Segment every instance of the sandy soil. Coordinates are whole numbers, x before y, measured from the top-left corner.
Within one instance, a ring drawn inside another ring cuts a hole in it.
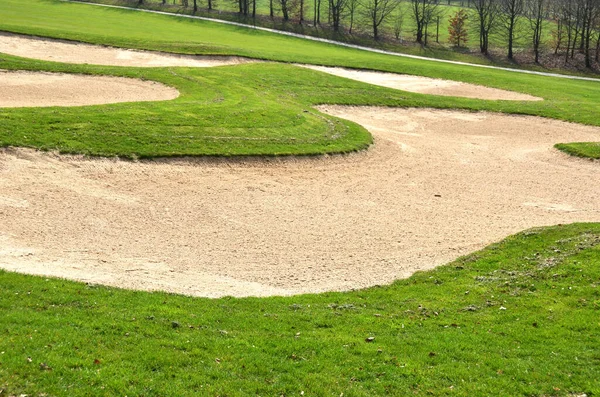
[[[251,62],[252,60],[236,57],[214,57],[192,56],[132,50],[101,46],[0,32],[0,52],[17,56],[68,63],[142,67],[182,66],[191,67],[210,67]],[[495,100],[510,100],[529,101],[543,99],[530,95],[448,80],[434,79],[425,77],[328,67],[309,65],[298,65],[323,72],[367,83],[411,92],[427,94]]]
[[[0,70],[0,108],[7,107],[20,107],[33,106],[37,107],[54,106],[74,106],[102,104],[124,102],[169,100],[179,97],[179,92],[175,89],[159,83],[134,79],[103,76],[94,76],[40,72],[6,71]]]
[[[416,93],[493,100],[537,101],[544,99],[535,96],[504,90],[448,80],[434,79],[425,77],[388,73],[340,68],[309,65],[298,65],[315,70],[367,83]]]
[[[0,52],[17,56],[59,62],[79,64],[90,64],[116,66],[149,67],[164,67],[173,66],[196,67],[211,67],[252,62],[252,60],[238,57],[198,56],[181,55],[157,52],[133,50],[85,44],[81,43],[0,32]]]
[[[328,106],[320,110],[361,123],[376,136],[373,149],[352,155],[308,159],[225,161],[189,160],[135,163],[115,160],[93,160],[40,153],[25,149],[7,149],[0,152],[0,268],[34,274],[56,276],[135,289],[162,290],[198,296],[283,295],[358,288],[387,283],[419,270],[430,269],[528,227],[580,221],[600,221],[600,176],[597,163],[569,157],[551,148],[559,141],[597,141],[600,129],[531,117],[418,109],[345,108]]]

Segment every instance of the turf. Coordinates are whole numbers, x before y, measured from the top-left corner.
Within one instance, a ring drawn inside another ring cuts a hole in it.
[[[0,55],[0,65],[5,69],[118,75],[159,81],[177,88],[182,93],[177,100],[63,108],[5,108],[0,110],[0,146],[18,146],[97,156],[118,156],[126,158],[143,158],[206,155],[210,156],[263,155],[308,155],[328,153],[342,153],[365,148],[371,143],[371,134],[356,124],[321,114],[311,107],[320,104],[368,105],[457,108],[540,115],[569,119],[570,114],[557,113],[552,101],[536,102],[487,101],[414,94],[361,83],[290,65],[263,63],[214,68],[125,68],[51,63]],[[579,121],[591,123],[599,121],[583,113],[575,113]]]
[[[178,88],[182,95],[175,101],[69,108],[28,108],[0,110],[0,146],[25,146],[71,153],[108,156],[139,157],[199,155],[268,155],[337,153],[363,149],[372,139],[362,127],[319,114],[310,107],[317,104],[342,104],[455,108],[535,115],[600,126],[600,83],[526,75],[510,72],[436,63],[376,54],[236,27],[201,21],[46,0],[35,0],[23,3],[13,0],[0,2],[0,29],[130,47],[193,53],[241,55],[278,61],[338,65],[447,78],[528,93],[546,99],[541,102],[484,101],[422,95],[376,87],[294,67],[267,63],[200,70],[181,68],[146,69],[67,65],[35,61],[0,55],[0,67],[4,69],[44,70],[79,73],[123,75],[160,81]]]
[[[600,143],[583,143],[582,142],[578,143],[556,144],[555,147],[560,150],[571,155],[584,158],[596,159],[600,159]]]
[[[263,395],[310,395],[361,396],[384,395],[505,395],[550,396],[597,395],[600,391],[600,233],[599,224],[578,224],[526,231],[433,271],[419,273],[388,286],[352,292],[286,297],[207,300],[160,293],[136,292],[60,280],[0,272],[0,333],[0,387],[6,395],[58,396],[117,395],[199,395],[222,396]]]

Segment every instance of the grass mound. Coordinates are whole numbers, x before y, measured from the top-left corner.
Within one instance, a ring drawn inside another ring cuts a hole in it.
[[[327,395],[364,396],[389,394],[400,395],[597,395],[600,391],[600,224],[575,224],[528,230],[450,264],[386,286],[352,292],[259,299],[199,299],[161,293],[134,292],[66,281],[1,272],[0,327],[0,388],[8,395],[223,395]]]

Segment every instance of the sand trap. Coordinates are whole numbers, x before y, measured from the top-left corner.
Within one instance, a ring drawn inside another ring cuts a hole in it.
[[[253,62],[249,59],[237,57],[214,57],[182,55],[115,48],[44,38],[0,32],[0,53],[4,53],[23,57],[67,63],[141,67],[166,67],[171,66],[194,67],[210,67]],[[398,74],[309,65],[297,65],[307,68],[367,83],[417,93],[494,100],[534,101],[543,99],[530,95],[454,81]]]
[[[40,72],[8,71],[0,71],[0,108],[7,107],[34,107],[91,105],[126,102],[170,100],[178,97],[179,93],[176,89],[154,82],[135,79],[103,76],[94,76]]]
[[[223,162],[205,160],[132,163],[112,160],[88,160],[19,149],[0,150],[0,267],[26,273],[54,276],[137,289],[160,290],[199,296],[284,295],[366,287],[385,283],[447,262],[521,230],[534,226],[581,221],[600,221],[599,164],[572,158],[551,148],[559,141],[598,141],[600,129],[538,118],[438,110],[324,107],[320,110],[359,122],[375,135],[375,145],[364,153],[318,159]]]
[[[195,67],[211,67],[252,62],[252,60],[238,57],[196,56],[182,55],[107,47],[87,44],[0,32],[0,52],[21,57],[76,64],[90,64],[116,66],[147,67],[167,67],[172,66]]]
[[[434,79],[425,77],[369,71],[330,67],[307,65],[297,65],[315,70],[375,85],[407,91],[416,93],[470,98],[492,100],[536,101],[544,99],[537,97],[520,93],[482,86],[448,80]]]

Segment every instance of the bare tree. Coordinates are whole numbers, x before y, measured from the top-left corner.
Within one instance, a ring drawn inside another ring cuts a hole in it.
[[[347,0],[329,0],[329,7],[332,23],[333,30],[336,32],[339,32],[342,15],[345,10],[347,6]]]
[[[397,12],[396,13],[394,21],[394,35],[396,39],[402,41],[402,33],[404,22],[404,14],[401,8],[399,7]]]
[[[371,23],[373,32],[373,36],[375,40],[379,40],[379,29],[381,25],[386,19],[394,10],[398,4],[397,0],[367,0],[363,5],[365,12]]]
[[[582,25],[582,41],[586,67],[591,69],[591,43],[595,34],[595,25],[600,17],[600,4],[598,0],[583,0]]]
[[[532,39],[532,45],[535,57],[535,62],[539,63],[540,48],[544,18],[547,13],[548,5],[546,0],[528,0],[525,9],[525,15],[531,29]],[[557,49],[560,43],[562,32],[559,32]],[[559,30],[562,27],[558,26]]]
[[[279,0],[280,5],[283,16],[283,20],[287,22],[288,20],[289,22],[289,0]]]
[[[438,0],[411,0],[411,8],[415,24],[415,31],[416,41],[421,44],[427,45],[427,32],[429,23],[438,15]]]
[[[513,59],[513,51],[515,36],[515,30],[519,20],[523,13],[524,9],[524,0],[500,0],[499,3],[500,12],[499,16],[500,16],[499,20],[505,33],[507,41],[508,53],[507,55],[509,59]]]
[[[480,48],[481,53],[488,54],[489,50],[489,36],[493,29],[497,26],[498,20],[499,8],[497,0],[473,0],[478,25]]]
[[[316,26],[321,23],[320,19],[321,5],[321,0],[314,0],[314,18],[313,25]]]
[[[352,32],[354,25],[356,12],[358,8],[359,4],[359,0],[347,0],[347,8],[350,19],[349,33],[352,34]]]

